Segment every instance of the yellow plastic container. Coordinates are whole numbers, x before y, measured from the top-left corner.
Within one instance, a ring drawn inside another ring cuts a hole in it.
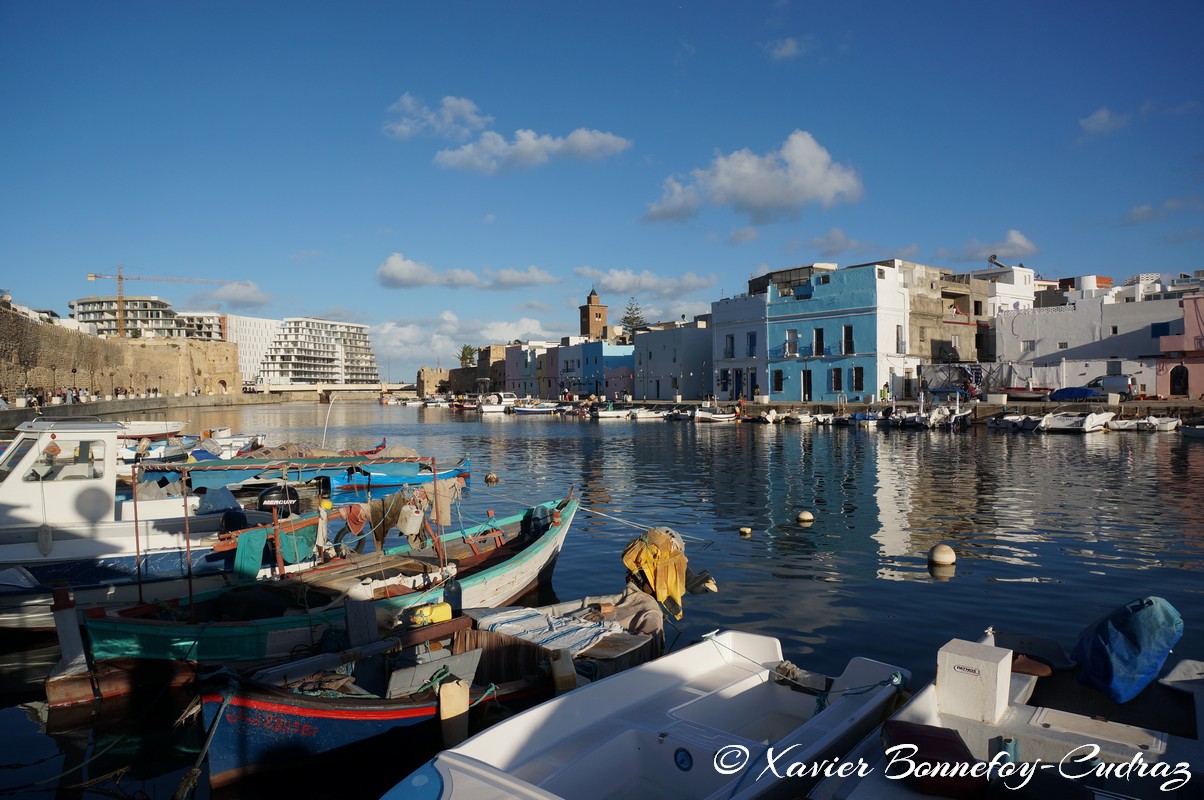
[[[412,610],[410,617],[411,622],[416,625],[426,625],[434,623],[450,621],[452,617],[452,606],[448,603],[442,602],[417,607]]]

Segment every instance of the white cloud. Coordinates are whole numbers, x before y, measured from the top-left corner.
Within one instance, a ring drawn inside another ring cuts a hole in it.
[[[210,292],[203,293],[198,299],[204,302],[222,305],[229,308],[238,309],[251,309],[263,307],[272,302],[272,296],[265,293],[253,282],[245,282],[222,286]]]
[[[938,251],[938,256],[962,262],[985,261],[993,254],[1001,261],[1015,260],[1035,254],[1040,251],[1031,241],[1018,230],[1008,229],[1004,241],[992,243],[983,243],[973,239],[958,251],[943,249]]]
[[[1086,137],[1108,134],[1124,127],[1130,122],[1130,114],[1117,114],[1111,111],[1106,107],[1101,107],[1087,117],[1079,119],[1079,124]]]
[[[505,268],[497,270],[484,270],[485,278],[468,269],[438,270],[430,265],[407,258],[401,253],[392,253],[377,270],[377,281],[386,288],[410,288],[440,286],[504,290],[555,284],[560,280],[547,271],[530,264],[526,269]]]
[[[732,231],[729,237],[729,244],[743,244],[754,240],[759,237],[759,231],[753,227],[743,227]]]
[[[857,252],[866,252],[877,248],[872,244],[849,238],[841,228],[833,228],[821,237],[813,238],[808,242],[809,246],[819,251],[822,257],[835,259],[846,253]]]
[[[488,288],[501,289],[508,289],[547,285],[557,283],[559,279],[546,271],[531,265],[525,270],[509,268],[498,270],[494,272],[487,271],[492,277]]]
[[[631,147],[631,141],[612,133],[579,128],[565,137],[542,135],[526,129],[518,130],[512,143],[494,131],[484,131],[475,142],[468,143],[457,149],[438,151],[434,163],[447,168],[475,171],[485,174],[494,174],[505,168],[528,168],[544,164],[555,157],[583,160],[595,160],[611,156]]]
[[[715,285],[717,281],[714,277],[705,278],[689,272],[675,278],[664,278],[645,270],[637,274],[632,270],[618,270],[614,269],[604,272],[588,266],[575,268],[574,273],[592,280],[594,285],[600,292],[628,297],[674,298],[692,291],[709,288]]]
[[[763,224],[778,219],[796,216],[805,204],[815,202],[827,208],[838,202],[854,202],[859,199],[863,188],[857,172],[853,169],[833,162],[829,153],[807,131],[795,130],[778,150],[762,156],[745,149],[716,157],[708,167],[693,170],[684,183],[672,178],[665,180],[661,199],[652,204],[644,219],[650,221],[680,221],[696,214],[702,196],[716,206],[727,207],[747,216],[754,224]]]
[[[683,222],[694,217],[703,202],[695,186],[686,186],[671,177],[665,179],[662,189],[662,195],[661,199],[651,204],[644,218],[647,221],[670,221]]]
[[[1199,211],[1204,210],[1204,201],[1197,197],[1191,196],[1183,198],[1169,198],[1157,206],[1150,204],[1143,204],[1132,207],[1122,220],[1120,225],[1134,225],[1157,220],[1162,220],[1182,211]]]
[[[794,60],[811,52],[814,44],[810,37],[799,38],[793,37],[786,37],[765,44],[764,49],[770,59],[777,61],[785,61]]]
[[[401,139],[406,139],[418,134],[428,132],[443,138],[465,139],[473,133],[486,128],[493,123],[493,117],[480,113],[474,102],[466,98],[448,96],[443,98],[438,109],[429,109],[422,100],[406,92],[389,108],[389,112],[400,115],[399,119],[387,121],[384,126],[386,134]]]
[[[377,270],[378,283],[387,288],[406,288],[428,286],[478,286],[483,282],[476,274],[468,270],[454,269],[440,272],[426,264],[409,259],[400,253],[393,253]]]

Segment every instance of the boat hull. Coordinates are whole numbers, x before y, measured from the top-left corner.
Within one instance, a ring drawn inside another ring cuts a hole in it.
[[[94,659],[109,659],[124,656],[150,659],[207,662],[248,662],[286,659],[299,648],[315,647],[328,630],[345,626],[345,612],[341,606],[305,613],[227,621],[187,622],[188,608],[182,603],[178,612],[182,620],[123,617],[112,613],[84,615]],[[578,506],[574,498],[559,503],[546,503],[496,524],[544,525],[537,518],[548,520],[546,529],[522,549],[506,545],[478,556],[463,559],[455,582],[443,583],[375,600],[372,604],[378,619],[398,616],[408,608],[447,601],[455,608],[490,607],[508,604],[549,580]],[[490,526],[481,526],[454,532],[442,536],[445,546],[482,533]],[[387,555],[403,555],[411,551],[406,546],[386,550]],[[196,602],[206,602],[215,598],[198,596]]]

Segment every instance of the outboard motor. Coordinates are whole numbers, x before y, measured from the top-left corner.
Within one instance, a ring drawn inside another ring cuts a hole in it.
[[[284,519],[295,513],[300,513],[300,495],[294,487],[286,485],[278,485],[262,490],[257,497],[257,509],[261,511],[271,511],[275,509],[280,519]]]

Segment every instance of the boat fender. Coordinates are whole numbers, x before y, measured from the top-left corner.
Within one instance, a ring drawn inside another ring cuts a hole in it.
[[[452,747],[467,739],[470,702],[470,688],[468,682],[458,679],[447,680],[440,684],[438,690],[438,705],[443,747]]]
[[[51,528],[45,524],[40,524],[37,529],[37,545],[40,553],[44,556],[48,556],[51,552],[53,548],[53,536]]]
[[[812,524],[815,520],[813,513],[807,510],[802,510],[797,514],[796,520],[799,524],[804,526]]]

